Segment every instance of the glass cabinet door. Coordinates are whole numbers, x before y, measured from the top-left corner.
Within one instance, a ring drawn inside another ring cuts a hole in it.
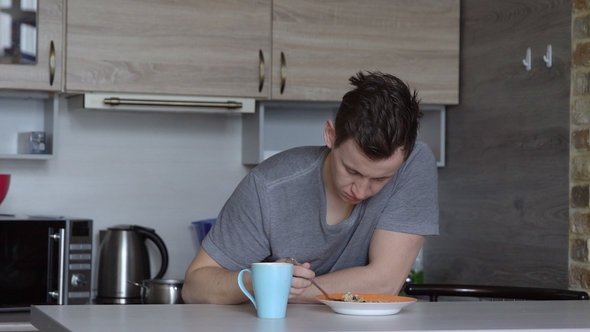
[[[63,14],[64,0],[0,0],[0,89],[5,90],[54,91],[61,91],[62,85]]]
[[[38,11],[37,0],[0,0],[0,63],[5,64],[15,64],[32,65],[36,64],[37,48],[37,13]]]

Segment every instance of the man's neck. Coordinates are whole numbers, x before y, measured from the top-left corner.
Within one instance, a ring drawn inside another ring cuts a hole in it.
[[[341,199],[337,189],[333,181],[332,166],[332,153],[330,152],[325,160],[322,171],[326,200],[326,223],[329,225],[335,225],[349,217],[355,205],[346,202]]]

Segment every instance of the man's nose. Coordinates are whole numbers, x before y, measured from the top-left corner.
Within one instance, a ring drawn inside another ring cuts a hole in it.
[[[353,189],[353,193],[356,198],[360,199],[364,199],[368,197],[370,192],[370,183],[369,179],[360,179],[356,181],[355,182]]]

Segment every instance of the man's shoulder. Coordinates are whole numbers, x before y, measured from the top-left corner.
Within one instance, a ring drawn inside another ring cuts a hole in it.
[[[257,166],[252,171],[256,176],[264,178],[267,182],[282,181],[286,178],[297,176],[311,172],[321,167],[329,150],[326,146],[302,146],[283,151],[270,157]]]
[[[436,167],[436,160],[433,152],[428,145],[424,142],[418,140],[415,144],[414,148],[408,159],[406,163],[409,164],[419,164],[429,166],[433,163]]]
[[[289,149],[278,153],[265,160],[259,165],[256,167],[257,169],[280,168],[288,168],[294,164],[298,167],[305,167],[316,162],[320,159],[323,160],[329,149],[325,146],[302,146]]]

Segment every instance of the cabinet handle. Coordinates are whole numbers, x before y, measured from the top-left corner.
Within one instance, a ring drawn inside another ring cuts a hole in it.
[[[261,92],[263,88],[265,77],[265,65],[264,58],[262,50],[259,50],[259,92]]]
[[[281,81],[280,94],[283,94],[284,90],[286,84],[287,72],[285,57],[283,52],[281,52],[281,65],[280,69],[281,73]]]
[[[204,101],[185,101],[163,100],[152,100],[130,99],[122,99],[113,97],[111,98],[105,98],[103,102],[108,105],[114,106],[121,105],[148,106],[161,106],[184,107],[201,107],[222,108],[235,109],[242,108],[243,104],[241,102],[229,101],[224,102]]]
[[[49,68],[50,74],[50,86],[52,86],[54,81],[55,75],[56,64],[56,60],[54,43],[52,40],[50,43]]]

